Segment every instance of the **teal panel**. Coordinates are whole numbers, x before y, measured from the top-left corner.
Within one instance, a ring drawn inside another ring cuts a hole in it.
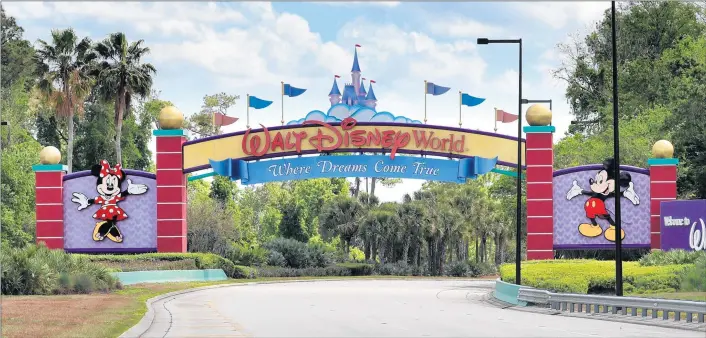
[[[206,173],[197,175],[190,176],[188,177],[188,181],[193,181],[209,177],[215,176],[218,175],[214,172],[210,172]]]
[[[33,165],[32,168],[35,172],[49,172],[64,171],[64,172],[68,171],[66,165],[58,164],[36,164],[38,165]]]
[[[214,281],[227,280],[228,278],[222,269],[207,269],[205,270],[165,270],[145,271],[123,272],[115,272],[114,274],[120,281],[124,285],[143,283],[185,282],[190,281]]]
[[[675,158],[651,158],[647,160],[648,165],[678,165],[679,163],[679,159]]]
[[[158,136],[186,136],[186,131],[181,129],[177,129],[167,130],[160,129],[158,130],[153,130],[153,135]]]
[[[525,133],[554,133],[556,130],[555,126],[524,126],[523,129]]]
[[[506,170],[495,168],[490,171],[496,173],[513,177],[517,178],[517,172]],[[523,173],[522,178],[522,179],[526,179],[525,175]]]
[[[521,286],[504,282],[498,279],[495,286],[494,297],[504,302],[515,305],[526,306],[526,302],[518,301],[519,290]]]

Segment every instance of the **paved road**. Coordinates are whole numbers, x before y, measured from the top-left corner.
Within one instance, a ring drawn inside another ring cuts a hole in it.
[[[697,337],[704,338],[704,333],[631,324],[542,314],[497,308],[480,301],[490,290],[494,282],[475,281],[387,280],[349,280],[237,286],[205,290],[182,295],[156,303],[156,316],[151,328],[143,337],[241,337],[245,336],[264,337]]]

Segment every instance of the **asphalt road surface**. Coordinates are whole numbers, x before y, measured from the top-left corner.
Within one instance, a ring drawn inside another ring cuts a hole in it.
[[[705,333],[633,324],[533,313],[495,307],[482,301],[483,296],[489,293],[494,282],[479,281],[421,280],[348,280],[246,285],[204,290],[181,295],[155,303],[156,313],[154,321],[143,337],[411,337],[696,337],[705,338]]]

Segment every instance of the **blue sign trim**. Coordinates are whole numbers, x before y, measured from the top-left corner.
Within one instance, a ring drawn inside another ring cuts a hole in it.
[[[404,156],[397,156],[393,159],[384,155],[347,155],[345,156],[319,156],[257,161],[248,162],[241,160],[228,159],[220,161],[209,160],[215,173],[219,175],[229,177],[233,180],[239,180],[245,185],[279,181],[343,177],[365,177],[419,179],[445,182],[464,183],[468,179],[473,179],[482,174],[490,172],[495,166],[498,158],[489,159],[477,157],[464,158],[459,160],[427,158]]]

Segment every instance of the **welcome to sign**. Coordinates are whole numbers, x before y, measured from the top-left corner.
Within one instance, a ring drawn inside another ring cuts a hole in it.
[[[684,200],[680,201],[665,201],[661,202],[661,249],[665,251],[679,249],[691,251],[697,251],[706,250],[706,200]]]

